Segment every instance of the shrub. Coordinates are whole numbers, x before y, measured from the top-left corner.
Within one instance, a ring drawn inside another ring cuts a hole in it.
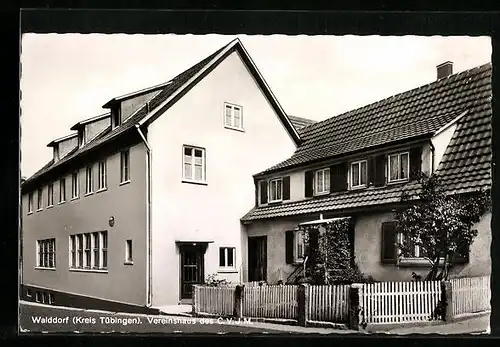
[[[206,281],[205,280],[205,285],[212,287],[226,286],[230,284],[226,279],[220,279],[218,278],[218,274],[210,274],[209,276],[208,274]]]

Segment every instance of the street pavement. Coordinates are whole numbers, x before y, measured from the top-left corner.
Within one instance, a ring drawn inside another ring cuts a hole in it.
[[[489,333],[490,315],[488,314],[475,317],[465,320],[452,323],[439,325],[408,328],[402,328],[390,330],[389,333],[394,334],[468,334],[475,333],[479,334]]]
[[[353,331],[328,328],[310,328],[277,324],[254,322],[250,319],[212,318],[203,318],[157,315],[152,315],[117,313],[103,311],[74,309],[22,302],[20,306],[20,314],[19,321],[21,333],[36,333],[40,332],[55,333],[65,333],[69,332],[84,333],[109,333],[113,332],[134,333],[189,333],[222,334],[296,334],[310,333],[317,334],[348,333]]]

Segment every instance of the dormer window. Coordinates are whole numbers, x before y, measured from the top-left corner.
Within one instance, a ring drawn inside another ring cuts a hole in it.
[[[366,186],[367,184],[367,161],[365,160],[360,160],[362,161],[353,162],[350,167],[351,169],[351,173],[350,177],[351,179],[350,184],[351,182],[351,188],[361,188]]]
[[[409,179],[409,171],[410,167],[409,158],[409,152],[402,152],[398,153],[392,154],[388,156],[388,181],[391,182],[404,181]]]
[[[85,144],[86,140],[85,131],[83,127],[80,131],[79,129],[78,137],[79,135],[79,147],[81,147]]]
[[[118,108],[113,109],[112,114],[112,127],[114,128],[118,127],[121,123],[121,114],[119,106]]]

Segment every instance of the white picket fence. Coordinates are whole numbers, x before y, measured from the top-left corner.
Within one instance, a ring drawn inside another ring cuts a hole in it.
[[[313,321],[334,322],[344,322],[348,320],[349,308],[348,298],[350,285],[311,285],[308,289],[309,293],[308,314],[309,320]]]
[[[441,297],[441,286],[439,281],[423,281],[421,282],[384,282],[368,284],[363,284],[362,299],[361,300],[366,323],[388,324],[395,323],[403,323],[421,321],[429,321]]]
[[[490,302],[491,298],[490,281],[490,276],[483,276],[479,277],[461,278],[452,279],[450,280],[452,288],[452,315],[455,316],[461,315],[469,313],[473,313],[490,310],[491,308]]]
[[[247,317],[272,318],[293,319],[297,319],[298,315],[298,311],[297,294],[298,286],[294,285],[280,286],[282,285],[264,285],[266,286],[245,287],[243,291],[242,302],[242,316]]]
[[[194,296],[194,304],[196,309],[196,313],[205,313],[223,315],[232,315],[234,306],[234,294],[235,290],[233,286],[221,287],[212,287],[197,285],[193,286]]]

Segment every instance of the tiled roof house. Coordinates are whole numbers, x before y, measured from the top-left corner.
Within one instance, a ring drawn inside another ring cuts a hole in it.
[[[384,240],[385,230],[393,220],[392,208],[399,202],[403,188],[415,191],[419,187],[412,178],[412,171],[418,170],[439,176],[448,194],[463,194],[482,189],[489,189],[491,185],[491,96],[491,63],[452,75],[450,62],[438,67],[438,79],[431,83],[305,127],[300,132],[302,142],[292,156],[254,175],[257,192],[256,206],[241,219],[247,227],[249,237],[265,235],[275,251],[283,253],[271,258],[266,266],[268,270],[267,277],[271,282],[280,279],[285,281],[287,276],[302,259],[300,255],[300,239],[291,232],[301,223],[324,217],[350,216],[355,220],[355,230],[352,236],[356,261],[363,272],[382,280],[409,279],[413,268],[398,268],[385,264],[384,257],[393,259],[392,255],[384,255],[384,248],[393,251],[390,244],[394,239]],[[455,271],[465,274],[489,272],[489,214],[480,222],[480,235],[472,247],[469,263]],[[391,170],[407,171],[398,173]]]

